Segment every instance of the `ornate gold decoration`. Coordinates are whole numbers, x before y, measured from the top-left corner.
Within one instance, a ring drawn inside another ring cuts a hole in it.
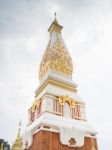
[[[20,135],[21,130],[20,125],[21,127],[21,123],[20,121],[19,126],[17,137],[14,143],[13,145],[12,143],[12,147],[11,150],[23,150],[23,146],[22,142],[21,133]]]
[[[32,106],[31,109],[32,112],[36,112],[34,111],[39,108],[41,103],[41,101],[39,100],[35,100],[35,101]]]
[[[52,46],[51,40],[52,42],[52,36],[51,36],[47,47],[43,56],[42,60],[40,64],[39,77],[39,79],[42,79],[44,77],[48,70],[52,69],[56,71],[60,72],[68,76],[72,76],[73,68],[72,61],[71,57],[69,53],[66,49],[63,43],[59,34],[61,31],[58,30],[63,28],[59,25],[56,18],[55,18],[54,22],[51,25],[50,29],[49,30],[51,34],[54,30],[56,33],[56,38],[53,45]]]
[[[67,96],[59,96],[59,101],[60,105],[64,105],[65,102],[68,102],[71,108],[74,108],[75,107],[75,103],[74,99]]]

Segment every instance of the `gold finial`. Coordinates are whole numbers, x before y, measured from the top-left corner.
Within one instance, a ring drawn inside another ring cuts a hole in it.
[[[56,20],[56,11],[54,14]]]
[[[56,16],[56,11],[54,14],[55,20],[54,18],[54,23],[58,24],[58,22]]]

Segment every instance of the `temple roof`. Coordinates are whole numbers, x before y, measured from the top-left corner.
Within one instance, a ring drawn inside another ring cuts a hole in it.
[[[41,62],[40,65],[39,75],[39,79],[42,80],[49,70],[55,70],[53,71],[61,73],[67,76],[72,76],[73,70],[72,60],[70,55],[67,49],[61,36],[61,31],[63,27],[60,25],[59,24],[57,20],[56,15],[55,16],[54,20],[50,26],[51,27],[47,30],[50,32],[50,38],[46,49]]]

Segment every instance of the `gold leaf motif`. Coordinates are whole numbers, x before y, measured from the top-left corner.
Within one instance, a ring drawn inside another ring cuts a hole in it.
[[[59,101],[60,105],[64,105],[65,102],[68,102],[71,108],[74,108],[75,107],[75,103],[74,99],[67,96],[59,96]]]
[[[36,112],[34,111],[40,107],[41,100],[40,102],[40,100],[36,100],[33,104],[31,108],[31,111],[34,112]]]
[[[53,69],[62,73],[68,76],[68,75],[71,76],[72,76],[73,69],[72,60],[69,53],[64,46],[61,40],[58,36],[56,36],[56,40],[53,46],[52,47],[51,49],[50,47],[51,41],[50,39],[47,47],[45,51],[45,53],[43,57],[40,65],[39,78],[40,79],[42,79],[45,75],[49,69]]]

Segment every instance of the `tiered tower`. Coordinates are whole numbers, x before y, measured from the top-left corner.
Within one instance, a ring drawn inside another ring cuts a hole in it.
[[[31,107],[28,111],[28,125],[26,129],[25,134],[23,138],[25,149],[30,150],[98,150],[96,140],[96,133],[86,120],[85,109],[85,102],[81,100],[77,93],[77,88],[76,84],[72,80],[73,69],[73,65],[71,57],[68,50],[65,45],[61,35],[61,31],[63,27],[59,24],[57,20],[55,14],[55,18],[48,30],[50,35],[50,38],[46,49],[41,62],[40,65],[39,75],[40,85],[37,89],[35,99]]]
[[[12,145],[11,150],[23,150],[23,146],[21,134],[21,130],[20,125],[21,127],[21,123],[20,121],[19,126],[17,137],[15,140],[15,141]]]

